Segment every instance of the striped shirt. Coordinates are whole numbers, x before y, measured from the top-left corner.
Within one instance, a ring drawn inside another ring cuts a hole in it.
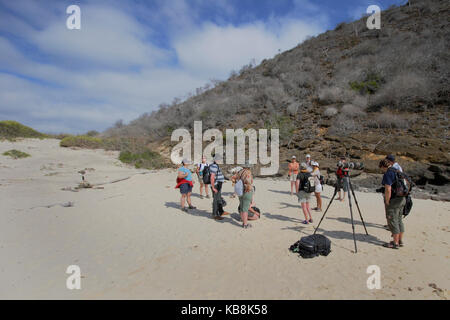
[[[219,164],[214,163],[210,165],[210,174],[215,174],[215,183],[213,184],[217,185],[218,182],[222,182],[222,184],[225,180],[223,174],[218,165]]]

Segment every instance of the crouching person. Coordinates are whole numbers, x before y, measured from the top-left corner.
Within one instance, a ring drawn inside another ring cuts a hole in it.
[[[381,168],[384,173],[382,184],[384,188],[384,200],[386,217],[389,229],[392,233],[393,241],[392,241],[383,245],[388,248],[397,249],[401,246],[403,246],[402,238],[405,231],[403,221],[403,209],[406,203],[405,197],[397,197],[393,192],[392,186],[396,181],[396,170],[392,168],[392,164],[389,160],[385,159],[380,161],[379,167]]]

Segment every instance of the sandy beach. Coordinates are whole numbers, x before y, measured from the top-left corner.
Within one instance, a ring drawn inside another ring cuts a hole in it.
[[[288,180],[255,179],[257,206],[263,211],[261,220],[252,222],[254,228],[243,230],[237,212],[238,200],[230,198],[233,189],[230,182],[224,184],[224,197],[228,203],[226,210],[233,213],[221,221],[211,220],[211,200],[198,198],[198,182],[194,187],[193,203],[198,209],[185,213],[179,209],[179,191],[174,188],[176,174],[175,170],[147,171],[129,167],[117,161],[117,152],[59,148],[59,140],[26,139],[18,142],[0,142],[0,154],[11,149],[27,152],[32,157],[16,160],[0,155],[0,299],[7,299],[448,299],[450,286],[449,268],[450,216],[450,203],[415,199],[413,211],[405,220],[405,247],[395,250],[380,246],[389,239],[389,232],[382,227],[385,223],[384,208],[380,194],[356,192],[369,235],[365,234],[354,205],[358,254],[353,252],[354,248],[348,202],[334,202],[318,231],[333,241],[330,256],[305,260],[287,249],[301,237],[312,233],[323,213],[313,213],[314,224],[302,225],[303,216],[296,198],[290,195]],[[79,265],[82,276],[80,290],[67,290],[66,284],[68,265]],[[366,271],[369,265],[378,265],[381,271],[381,289],[368,290],[366,282],[369,275]],[[96,187],[77,191],[63,190],[76,187],[82,178],[78,171],[85,169],[86,179]],[[326,185],[323,195],[325,208],[332,196],[333,188]]]

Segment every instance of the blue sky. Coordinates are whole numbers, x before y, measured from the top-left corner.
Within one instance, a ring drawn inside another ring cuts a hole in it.
[[[331,29],[341,22],[349,22],[362,16],[369,5],[375,4],[385,9],[394,4],[403,4],[406,0],[351,0],[347,1],[275,0],[95,0],[88,1],[64,0],[0,0],[0,120],[16,120],[44,132],[53,133],[81,133],[91,130],[103,131],[120,118],[127,122],[146,112],[156,110],[159,104],[172,102],[175,97],[183,98],[212,79],[226,80],[232,70],[238,70],[253,59],[257,62],[294,47],[307,38]],[[66,8],[74,3],[81,8],[81,30],[68,30]]]

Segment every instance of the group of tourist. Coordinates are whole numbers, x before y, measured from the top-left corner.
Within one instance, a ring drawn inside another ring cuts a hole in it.
[[[324,179],[321,175],[319,163],[312,160],[308,153],[303,163],[297,162],[296,156],[292,156],[291,161],[288,166],[288,175],[292,195],[296,194],[304,216],[303,224],[313,223],[311,210],[322,212],[322,204],[321,193],[323,189]],[[403,241],[404,227],[402,219],[403,208],[405,204],[405,198],[394,195],[392,187],[396,180],[396,172],[403,172],[402,168],[395,160],[394,155],[389,155],[378,164],[384,174],[382,182],[384,189],[384,200],[387,223],[386,227],[390,230],[393,240],[385,244],[386,247],[396,249],[404,245]],[[206,198],[210,198],[207,184],[209,184],[212,192],[212,215],[215,220],[222,220],[224,216],[230,214],[224,210],[224,200],[221,193],[225,178],[218,163],[224,159],[219,155],[215,155],[213,163],[208,164],[204,156],[202,162],[196,165],[195,171],[200,185],[200,198],[203,198],[203,190]],[[239,196],[239,212],[244,230],[252,226],[247,221],[260,219],[260,211],[255,207],[254,196],[255,188],[253,184],[253,177],[250,164],[246,164],[238,168],[231,178],[234,188],[234,196]],[[178,170],[177,183],[176,188],[180,189],[181,197],[180,204],[182,210],[186,212],[190,209],[195,209],[191,201],[191,196],[194,183],[192,173],[188,166],[193,165],[191,161],[184,159],[181,166]],[[341,156],[336,173],[336,187],[339,194],[338,200],[344,201],[348,190],[348,185],[345,181],[346,158]],[[311,193],[315,193],[316,207],[310,210],[310,204]],[[205,174],[209,175],[209,183],[205,183],[204,178]]]

